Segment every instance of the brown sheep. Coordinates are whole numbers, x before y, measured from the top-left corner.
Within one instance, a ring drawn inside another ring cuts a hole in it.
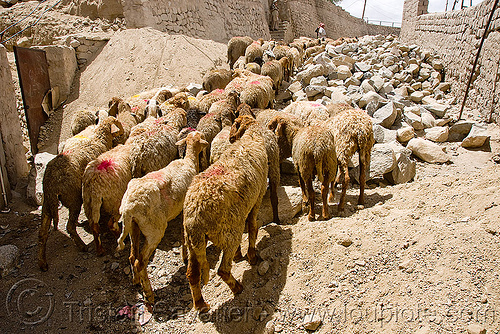
[[[249,245],[247,254],[249,262],[253,265],[257,264],[259,258],[256,252],[256,242],[258,231],[257,214],[267,187],[267,156],[264,138],[261,134],[261,128],[255,120],[255,126],[248,128],[242,138],[238,140],[222,155],[220,159],[203,172],[195,176],[186,194],[183,211],[184,222],[184,236],[189,255],[189,260],[186,275],[188,279],[195,309],[205,313],[209,310],[209,306],[204,300],[201,293],[200,278],[206,284],[209,278],[209,266],[206,255],[206,248],[208,239],[217,247],[221,248],[223,255],[221,263],[218,269],[218,274],[226,283],[235,295],[242,292],[243,286],[231,275],[232,262],[240,245],[245,226],[248,225],[248,233]]]
[[[226,91],[223,89],[217,89],[205,95],[199,99],[198,106],[199,110],[203,113],[208,113],[209,110],[212,104],[217,101],[224,99],[226,96]]]
[[[145,113],[146,107],[142,110],[133,110],[128,103],[121,99],[114,96],[109,103],[109,114],[116,117],[118,121],[122,124],[123,130],[123,134],[115,138],[113,143],[115,147],[118,144],[124,144],[130,134],[132,127],[142,122],[145,118]]]
[[[263,64],[261,70],[261,75],[265,76],[269,76],[273,81],[273,89],[277,92],[279,89],[281,85],[283,78],[283,69],[280,61],[276,60],[272,60]]]
[[[245,65],[245,69],[251,71],[253,73],[257,74],[261,74],[261,66],[258,64],[254,62],[252,62]]]
[[[218,70],[213,70],[209,72],[204,76],[203,81],[203,89],[210,93],[212,91],[216,89],[224,89],[228,83],[232,80],[232,71],[224,69],[216,69]]]
[[[245,51],[245,61],[247,64],[253,62],[258,63],[256,64],[262,65],[263,54],[264,52],[262,45],[263,43],[263,39],[259,39],[258,41],[255,41],[248,46]]]
[[[280,57],[279,61],[283,70],[283,80],[286,80],[284,81],[289,82],[291,76],[293,71],[293,58],[289,57],[290,56],[286,56],[281,58]]]
[[[246,36],[242,37],[236,36],[238,37],[232,37],[228,43],[227,52],[227,58],[228,58],[227,62],[229,63],[230,69],[233,69],[233,64],[237,61],[239,57],[244,56],[246,48],[253,42],[253,38]]]
[[[348,164],[353,154],[357,151],[359,152],[360,178],[360,192],[358,200],[358,205],[364,205],[364,192],[366,181],[366,173],[369,169],[371,156],[371,151],[375,141],[374,138],[371,117],[364,111],[343,105],[338,108],[339,112],[327,121],[327,123],[334,135],[336,151],[340,169],[339,177],[342,182],[342,191],[338,207],[339,212],[344,211],[346,193],[350,180],[348,172]],[[332,184],[330,200],[333,201],[334,197],[334,185]]]
[[[311,221],[315,220],[315,193],[312,185],[312,181],[315,173],[322,184],[321,191],[323,206],[321,219],[329,219],[330,215],[328,209],[328,194],[329,186],[335,179],[337,172],[337,161],[333,134],[327,125],[315,125],[302,128],[295,126],[293,121],[290,118],[279,115],[274,118],[269,125],[270,130],[274,130],[281,142],[286,142],[288,147],[292,147],[292,157],[298,173],[300,185],[302,190],[303,198],[303,207],[308,204],[310,208],[309,209],[308,219]]]
[[[85,168],[89,162],[112,147],[113,139],[123,133],[122,125],[115,117],[108,117],[97,125],[93,132],[84,136],[80,134],[65,144],[65,150],[50,161],[47,165],[43,180],[43,191],[44,197],[41,216],[42,222],[39,233],[39,244],[38,265],[42,271],[46,271],[48,267],[46,256],[46,244],[51,220],[55,230],[58,225],[58,205],[59,201],[69,209],[69,218],[66,227],[67,231],[79,249],[84,251],[88,248],[76,232],[76,227],[83,202],[82,195],[82,179]]]

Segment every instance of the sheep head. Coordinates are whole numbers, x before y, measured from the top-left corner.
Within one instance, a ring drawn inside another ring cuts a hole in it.
[[[196,155],[198,154],[210,144],[205,140],[204,134],[200,132],[195,130],[190,132],[189,132],[186,137],[176,142],[176,145],[179,146],[186,145],[186,151],[189,151],[190,147],[194,152],[192,152]]]
[[[245,103],[241,103],[238,107],[236,111],[236,115],[235,116],[237,117],[245,115],[251,116],[251,117],[255,118],[255,115],[249,105]]]
[[[253,125],[254,125],[258,124],[256,120],[250,116],[248,115],[245,115],[241,116],[236,119],[231,127],[229,138],[230,143],[234,143],[234,142],[242,137],[247,129]]]

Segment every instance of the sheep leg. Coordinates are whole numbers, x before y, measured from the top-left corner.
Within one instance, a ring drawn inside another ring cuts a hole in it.
[[[232,263],[236,251],[233,247],[228,249],[228,248],[224,249],[223,256],[221,263],[218,270],[218,274],[222,279],[229,287],[234,295],[241,293],[243,289],[243,287],[234,277],[231,273]]]
[[[241,247],[241,245],[239,245],[237,250],[233,258],[234,263],[235,262],[238,262],[242,260],[244,258],[242,254]]]
[[[309,209],[308,220],[310,221],[314,221],[315,219],[315,194],[312,183],[312,175],[309,175],[305,181],[304,179],[305,185],[306,183],[307,194],[309,198],[309,203],[310,207]]]
[[[100,237],[100,233],[99,224],[98,222],[92,221],[91,224],[92,232],[94,237],[94,241],[96,249],[96,252],[98,256],[102,256],[104,253],[104,249],[103,249]]]
[[[135,266],[140,278],[143,289],[146,297],[149,303],[154,304],[154,296],[151,285],[148,275],[147,270],[147,264],[149,261],[149,259],[164,235],[161,233],[157,233],[146,239],[142,251],[138,259],[136,259],[134,266]]]
[[[81,209],[81,202],[80,205],[73,207],[75,208],[70,208],[69,213],[69,218],[67,224],[66,229],[68,233],[71,237],[80,251],[87,251],[87,247],[78,234],[76,230],[76,227]]]
[[[331,217],[329,213],[328,202],[329,183],[328,181],[329,177],[329,173],[328,171],[324,173],[323,180],[324,180],[321,187],[322,203],[323,201],[322,211],[322,215],[321,220],[327,220]]]
[[[302,202],[302,211],[305,211],[305,209],[308,204],[308,198],[306,194],[306,187],[303,179],[299,171],[298,173],[299,179],[299,183],[301,188],[303,201]]]
[[[42,223],[39,233],[38,241],[39,245],[38,263],[39,267],[42,271],[46,271],[48,270],[48,266],[46,258],[46,245],[51,221],[51,217],[47,214],[43,214]]]
[[[131,232],[130,234],[131,246],[129,260],[132,269],[133,279],[133,284],[136,285],[140,283],[140,278],[138,273],[136,269],[135,262],[139,257],[139,249],[140,235],[140,231],[138,225],[134,222],[132,222]]]
[[[339,201],[338,208],[339,213],[343,212],[345,206],[346,198],[346,193],[348,185],[349,185],[350,179],[348,172],[348,168],[347,164],[342,164],[341,167],[342,183],[342,189],[341,196]]]
[[[188,257],[187,248],[185,240],[184,230],[182,228],[181,234],[182,252],[182,258],[185,265],[189,264],[188,263]]]
[[[201,277],[201,268],[197,256],[195,252],[192,248],[189,248],[189,260],[186,275],[188,279],[193,300],[193,304],[195,309],[202,313],[206,313],[210,309],[210,305],[204,301],[203,297],[201,293],[201,283],[200,285]]]
[[[52,221],[53,223],[53,227],[56,232],[58,229],[58,224],[59,218],[58,213],[58,209],[57,207],[55,211],[54,209]]]
[[[336,176],[334,179],[334,181],[332,181],[330,187],[331,187],[330,192],[329,202],[333,202],[335,201],[334,196],[335,198],[335,189],[337,185],[337,184],[341,183],[342,172],[340,171],[339,173],[336,169]],[[339,167],[336,168],[339,169]]]
[[[280,223],[278,212],[278,200],[277,191],[278,185],[275,181],[270,179],[270,197],[273,214],[273,222],[277,224],[281,224]]]
[[[360,172],[360,192],[358,200],[358,205],[363,206],[364,206],[364,193],[366,182],[366,169],[368,164],[366,162],[365,164],[366,158],[362,160],[362,156],[361,151],[359,156]]]
[[[119,221],[119,215],[113,215],[108,222],[108,227],[109,229],[113,234],[116,240],[117,239],[118,239],[121,233],[121,228],[117,222]]]
[[[256,241],[259,227],[257,221],[257,216],[259,208],[259,205],[255,205],[250,212],[247,218],[249,244],[248,253],[247,251],[248,260],[251,265],[255,265],[261,260],[260,256],[256,252]]]

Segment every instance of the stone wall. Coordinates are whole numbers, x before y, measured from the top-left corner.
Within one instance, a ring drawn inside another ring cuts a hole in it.
[[[335,39],[341,37],[353,37],[367,35],[375,35],[379,34],[388,35],[390,34],[399,35],[399,28],[367,24],[361,19],[352,16],[342,8],[333,4],[326,0],[281,0],[282,4],[285,8],[285,12],[293,27],[295,37],[301,36],[316,37],[315,30],[321,21],[325,24],[325,28],[328,37]]]
[[[428,14],[427,10],[428,0],[405,0],[402,27],[400,37],[403,42],[417,44],[440,54],[444,64],[446,81],[452,81],[452,91],[462,100],[477,51],[493,5],[494,0],[486,0],[479,5],[461,10]],[[486,39],[484,43],[476,71],[476,75],[469,92],[466,107],[478,109],[487,121],[491,120],[498,123],[500,119],[499,100],[500,88],[499,79],[500,49],[500,9],[497,8]]]
[[[20,181],[28,175],[28,166],[26,161],[25,152],[22,141],[22,131],[17,112],[15,92],[12,77],[5,47],[0,44],[0,88],[0,105],[2,106],[0,109],[0,140],[3,144],[5,152],[6,168],[11,187],[14,187]]]

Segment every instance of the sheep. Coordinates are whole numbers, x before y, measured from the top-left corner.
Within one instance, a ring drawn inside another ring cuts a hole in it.
[[[176,108],[181,108],[185,110],[188,108],[190,102],[189,101],[189,97],[187,93],[185,92],[180,92],[168,99],[160,105],[160,109],[162,114],[165,115],[167,114]]]
[[[210,92],[216,89],[224,89],[228,83],[232,80],[232,71],[224,69],[216,69],[218,70],[213,70],[209,72],[204,76],[202,85],[204,90]]]
[[[261,66],[258,64],[254,62],[252,62],[245,65],[245,69],[248,70],[253,73],[257,74],[261,74]]]
[[[295,115],[303,121],[305,126],[314,125],[321,123],[326,120],[330,117],[328,110],[325,106],[319,103],[312,101],[297,101],[292,103],[283,109],[283,112],[287,112]]]
[[[142,133],[136,136],[126,143],[132,145],[131,157],[132,163],[132,175],[134,178],[143,176],[148,173],[162,168],[178,157],[178,151],[175,144],[179,131],[186,126],[186,113],[182,108],[177,108],[169,114],[158,119],[148,128]]]
[[[281,85],[283,78],[283,69],[280,61],[276,60],[272,60],[263,64],[261,70],[261,75],[265,76],[269,76],[273,81],[273,89],[277,92],[279,89]]]
[[[374,138],[371,118],[367,113],[362,110],[353,108],[345,104],[341,104],[336,107],[339,112],[329,119],[327,123],[330,127],[335,139],[335,144],[340,170],[339,178],[342,180],[342,191],[338,206],[339,213],[343,212],[346,200],[346,193],[350,180],[348,172],[348,164],[353,154],[359,150],[360,180],[360,192],[357,205],[364,206],[364,191],[366,183],[366,171],[369,170],[371,155],[371,151],[375,142]],[[333,201],[334,197],[334,183],[332,186],[330,200]]]
[[[240,101],[249,105],[253,108],[258,108],[262,109],[268,106],[273,106],[275,94],[273,87],[273,81],[269,76],[258,75],[245,70],[235,70],[235,78],[230,82],[226,88],[227,91],[233,89],[240,92]]]
[[[291,47],[289,50],[289,56],[291,57],[292,61],[291,60],[292,66],[293,69],[294,67],[297,71],[302,65],[302,53],[297,48]]]
[[[202,312],[208,312],[209,306],[201,296],[200,277],[206,285],[209,278],[209,266],[206,256],[207,239],[222,249],[223,255],[218,271],[219,276],[226,282],[234,294],[241,293],[243,286],[235,280],[231,273],[232,262],[241,242],[246,220],[248,228],[249,241],[248,256],[249,263],[253,265],[257,264],[259,258],[255,248],[258,230],[256,217],[267,187],[267,156],[264,139],[262,135],[260,126],[254,121],[255,126],[248,128],[242,138],[238,140],[212,165],[205,171],[194,177],[185,197],[183,212],[184,224],[184,238],[189,255],[186,275],[190,285],[194,308]]]
[[[244,56],[246,48],[253,42],[253,38],[246,36],[242,37],[232,37],[228,43],[227,52],[227,62],[229,63],[230,69],[233,69],[233,64],[237,61],[239,57]]]
[[[260,39],[256,41],[255,41],[249,45],[247,47],[245,51],[245,63],[247,63],[254,62],[260,64],[258,65],[262,65],[262,60],[264,49],[262,48],[263,40],[264,39]]]
[[[235,113],[239,103],[239,97],[236,91],[232,90],[228,94],[226,99],[214,102],[210,108],[209,113],[202,118],[198,124],[197,130],[203,133],[206,141],[210,144],[216,135],[221,131],[224,126],[231,126],[235,118]],[[202,157],[201,161],[202,171],[208,167],[210,159],[210,146],[202,152]]]
[[[201,98],[199,100],[199,104],[198,102],[200,112],[204,113],[208,113],[210,106],[215,102],[224,99],[226,96],[226,91],[223,89],[217,89],[205,95]]]
[[[243,55],[244,56],[240,56],[236,61],[233,66],[233,70],[238,69],[245,69],[246,65],[245,56]]]
[[[71,125],[71,132],[73,136],[76,135],[82,131],[86,128],[91,125],[95,125],[97,120],[97,117],[96,112],[94,112],[86,110],[82,110],[75,113],[72,120]]]
[[[163,87],[162,86],[155,94],[147,103],[146,109],[144,113],[148,116],[155,117],[162,116],[162,112],[160,106],[160,105],[173,96],[171,91],[169,88]]]
[[[323,45],[319,45],[315,46],[309,47],[305,50],[305,57],[306,59],[318,54],[324,51],[325,50],[325,46]]]
[[[113,138],[122,134],[123,130],[121,123],[115,117],[108,117],[100,123],[88,137],[81,136],[75,141],[71,141],[65,146],[65,150],[50,161],[47,165],[43,180],[43,189],[44,199],[42,207],[42,224],[39,233],[39,244],[38,265],[42,271],[46,271],[48,267],[46,256],[46,244],[51,220],[55,230],[58,225],[58,205],[59,201],[69,209],[69,217],[66,228],[69,234],[79,249],[85,252],[86,246],[76,232],[76,227],[82,204],[82,178],[86,165],[105,151],[109,150],[112,146]]]
[[[87,166],[83,175],[82,184],[82,188],[83,208],[93,234],[97,256],[104,255],[104,250],[100,239],[99,222],[102,211],[110,216],[108,223],[109,229],[114,233],[116,238],[119,236],[120,230],[118,226],[118,221],[120,217],[119,210],[121,200],[127,188],[127,184],[132,178],[130,152],[131,154],[132,145],[119,145],[109,151],[103,153],[96,159],[91,161]]]
[[[255,126],[255,120],[252,115],[242,115],[237,118],[230,129],[229,138],[229,142],[232,143],[241,138],[249,127],[254,127],[253,132],[259,125],[261,128],[261,133],[265,140],[266,152],[268,159],[268,172],[270,191],[270,197],[273,214],[273,220],[276,224],[280,223],[278,212],[278,201],[277,190],[280,184],[280,160],[278,142],[276,135],[266,127],[264,127],[259,123]]]
[[[130,134],[132,127],[143,121],[145,118],[144,110],[138,110],[134,112],[128,103],[123,100],[119,98],[113,97],[109,103],[109,115],[115,115],[118,120],[122,124],[123,130],[123,134],[115,138],[113,143],[115,147],[118,144],[124,144]]]
[[[123,197],[119,210],[123,224],[123,230],[118,242],[117,251],[123,250],[125,238],[130,235],[131,243],[130,262],[133,274],[133,281],[136,285],[140,281],[149,303],[154,304],[154,296],[147,272],[147,264],[151,255],[163,237],[169,221],[173,219],[183,210],[184,198],[193,178],[199,171],[198,155],[201,150],[208,145],[199,131],[193,131],[185,139],[176,143],[177,146],[186,143],[186,156],[182,159],[174,160],[166,167],[154,172],[149,173],[142,178],[131,180]],[[139,254],[140,245],[139,239],[141,231],[146,239]]]
[[[293,71],[293,58],[289,57],[290,56],[286,56],[279,59],[279,62],[283,70],[283,78],[281,78],[287,82],[289,82],[291,76]]]
[[[321,219],[329,219],[330,215],[328,211],[328,192],[330,183],[335,180],[337,172],[337,160],[335,148],[334,136],[327,124],[307,126],[302,128],[295,125],[291,118],[279,115],[273,119],[269,125],[269,129],[274,131],[278,137],[280,142],[285,142],[287,147],[291,147],[293,160],[298,172],[299,180],[303,196],[303,206],[310,205],[308,217],[308,221],[314,221],[316,217],[314,212],[315,194],[312,183],[315,173],[322,184],[321,189],[322,199],[323,203]]]

